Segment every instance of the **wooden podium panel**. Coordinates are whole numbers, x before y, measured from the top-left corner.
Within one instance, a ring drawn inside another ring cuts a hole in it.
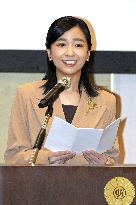
[[[19,166],[0,166],[0,205],[106,205],[107,203],[104,197],[104,187],[108,181],[115,177],[124,177],[130,180],[136,189],[136,167],[106,167],[74,166],[37,166],[33,167]],[[135,197],[132,204],[136,204],[136,200]]]

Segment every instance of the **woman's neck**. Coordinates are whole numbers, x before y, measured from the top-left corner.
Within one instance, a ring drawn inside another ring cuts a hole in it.
[[[78,106],[78,105],[80,101],[80,96],[78,87],[81,73],[77,73],[73,75],[59,75],[57,72],[57,80],[61,79],[63,77],[69,77],[70,79],[70,88],[64,90],[59,96],[61,103],[62,104],[67,105],[71,105]]]

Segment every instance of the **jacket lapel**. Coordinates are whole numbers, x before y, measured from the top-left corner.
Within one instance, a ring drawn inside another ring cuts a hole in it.
[[[77,127],[81,127],[88,128],[86,127],[91,128],[89,127],[96,128],[98,126],[99,122],[106,110],[107,105],[101,105],[101,100],[99,94],[97,97],[93,98],[92,97],[92,102],[93,102],[95,106],[90,107],[89,103],[88,105],[89,99],[89,98],[85,91],[83,90],[79,105],[77,109],[76,113],[72,122],[73,125]]]
[[[41,87],[39,87],[43,84],[39,84],[41,85],[36,87],[35,88],[33,91],[31,96],[30,97],[30,101],[32,109],[35,113],[35,117],[39,123],[41,127],[45,120],[45,114],[47,110],[47,107],[43,108],[39,108],[38,105],[41,99],[45,97],[45,95],[43,95],[43,91]],[[65,120],[65,115],[64,115],[62,106],[59,98],[54,102],[53,109],[53,114],[48,123],[47,132],[48,134],[48,131],[52,123],[54,116],[56,116],[64,120]]]

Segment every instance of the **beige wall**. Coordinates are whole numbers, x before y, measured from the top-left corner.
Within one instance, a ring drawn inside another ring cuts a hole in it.
[[[20,84],[26,83],[27,82],[31,82],[40,79],[44,76],[43,74],[29,73],[30,74],[22,73],[0,73],[0,163],[4,163],[4,160],[3,155],[6,147],[7,139],[8,126],[10,113],[11,107],[15,93],[17,85]],[[110,78],[110,74],[96,74],[95,77],[96,84],[105,86],[106,88],[110,89],[110,85],[111,81]]]

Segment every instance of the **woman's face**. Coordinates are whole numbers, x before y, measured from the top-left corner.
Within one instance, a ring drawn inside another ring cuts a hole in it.
[[[88,47],[86,39],[84,34],[81,29],[77,26],[76,26],[66,32],[51,45],[51,49],[47,50],[49,58],[50,56],[54,63],[54,64],[56,67],[56,73],[58,73],[64,76],[65,75],[73,75],[80,72],[82,68],[85,63],[85,61],[89,58],[90,52],[88,51]]]

